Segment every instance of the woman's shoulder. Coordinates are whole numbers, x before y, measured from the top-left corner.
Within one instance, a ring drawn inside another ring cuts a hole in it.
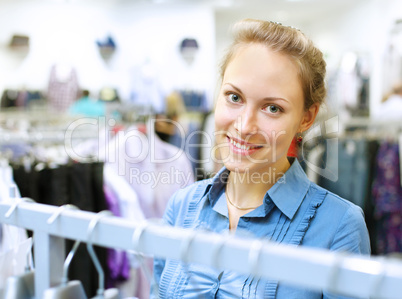
[[[212,183],[212,179],[204,179],[196,182],[183,188],[179,189],[173,194],[168,203],[165,213],[164,217],[168,223],[173,224],[177,224],[183,222],[185,218],[187,218],[196,213],[197,208],[200,201],[208,191]]]
[[[212,183],[212,178],[208,179],[204,179],[199,181],[197,181],[183,188],[178,189],[174,194],[172,197],[174,201],[175,200],[180,202],[187,201],[199,200],[208,190]]]
[[[370,244],[368,232],[365,221],[363,210],[358,206],[350,201],[327,190],[312,182],[311,188],[316,190],[325,194],[321,204],[317,211],[310,229],[311,231],[306,241],[313,244],[319,243],[322,247],[334,250],[344,250],[357,253],[362,253],[366,254],[370,253]]]
[[[324,200],[323,200],[322,204],[324,208],[327,208],[333,212],[338,212],[342,214],[348,211],[349,213],[354,214],[362,214],[363,212],[361,208],[357,205],[347,199],[344,198],[320,186],[315,183],[311,183],[310,189],[315,190],[315,191],[322,194],[325,194]]]

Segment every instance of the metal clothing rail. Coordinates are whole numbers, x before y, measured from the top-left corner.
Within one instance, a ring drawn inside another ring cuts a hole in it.
[[[396,128],[400,130],[402,129],[402,123],[401,121],[389,120],[377,120],[364,117],[354,117],[347,121],[344,125],[347,127],[391,127]]]
[[[112,216],[101,217],[94,228],[92,220],[99,216],[95,213],[66,209],[61,212],[59,207],[28,202],[18,199],[0,203],[0,222],[25,228],[34,232],[35,285],[36,297],[41,298],[46,289],[59,283],[62,277],[64,257],[64,239],[78,240],[105,247],[132,250],[156,257],[178,259],[186,262],[197,263],[247,274],[254,274],[285,283],[317,290],[328,290],[355,297],[397,299],[402,295],[402,261],[387,257],[379,258],[337,253],[325,250],[270,243],[259,239],[245,239],[230,235],[223,236],[215,233],[170,227],[150,222],[144,224]],[[88,226],[92,226],[91,235],[87,234]]]
[[[21,143],[27,144],[50,143],[65,144],[67,139],[66,134],[66,130],[63,131],[59,131],[37,132],[20,132],[16,133],[6,132],[2,131],[0,137],[0,145],[12,144]],[[86,140],[100,137],[99,136],[99,132],[87,131],[78,131],[71,134],[67,136],[75,140],[80,139]]]

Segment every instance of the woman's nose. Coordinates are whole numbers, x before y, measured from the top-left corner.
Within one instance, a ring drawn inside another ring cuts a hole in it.
[[[244,135],[244,136],[256,134],[258,132],[257,117],[256,112],[251,109],[247,107],[242,113],[238,115],[236,120],[234,124],[234,126],[236,130],[239,134],[240,136]]]

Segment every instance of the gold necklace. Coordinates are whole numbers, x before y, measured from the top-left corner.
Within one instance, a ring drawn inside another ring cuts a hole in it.
[[[229,196],[228,193],[228,188],[226,188],[226,197],[228,201],[230,204],[231,205],[236,208],[240,210],[244,210],[255,209],[260,206],[260,205],[252,207],[241,207],[235,204],[231,201]]]

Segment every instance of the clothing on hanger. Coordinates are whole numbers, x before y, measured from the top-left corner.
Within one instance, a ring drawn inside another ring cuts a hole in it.
[[[110,141],[108,145],[108,157],[113,159],[106,162],[116,173],[125,179],[136,192],[143,212],[146,218],[159,218],[163,215],[167,202],[172,194],[179,189],[184,187],[194,182],[194,176],[191,164],[185,153],[178,147],[162,141],[155,132],[149,132],[145,139],[141,140],[132,136],[129,138],[116,138]],[[136,127],[129,127],[123,134],[123,136],[130,136],[130,132],[135,135]]]
[[[21,186],[21,195],[24,197],[30,197],[39,203],[60,206],[67,204],[73,204],[82,210],[96,212],[107,208],[106,201],[103,189],[103,163],[99,162],[93,163],[70,163],[66,165],[48,165],[42,162],[36,163],[36,161],[28,173],[25,168],[17,163],[13,164],[15,180],[18,186]],[[96,272],[85,249],[80,246],[77,251],[76,256],[70,267],[70,277],[74,280],[80,280],[88,297],[94,295],[96,291]],[[98,256],[106,272],[107,278],[109,274],[109,269],[107,265],[107,248],[96,247]],[[73,245],[73,241],[67,239],[66,244],[66,251],[70,250]]]
[[[377,245],[376,249],[378,254],[386,254],[394,252],[402,252],[402,228],[400,224],[402,221],[402,188],[400,183],[399,148],[399,143],[382,142],[376,158],[376,173],[373,184],[372,193],[372,198],[374,206],[374,215],[376,222],[376,233]]]
[[[62,63],[64,64],[56,64],[51,67],[49,80],[47,94],[47,99],[50,106],[52,108],[56,111],[62,112],[66,111],[77,98],[79,87],[76,71],[72,66]]]
[[[35,299],[34,278],[34,273],[32,270],[21,275],[9,277],[7,280],[5,289],[4,290],[3,299]]]
[[[29,238],[22,241],[13,243],[16,244],[7,250],[2,252],[0,255],[0,289],[9,292],[10,295],[19,292],[15,288],[26,282],[29,283],[31,278],[26,270],[32,246],[32,240],[33,239]],[[31,293],[32,288],[32,284],[27,284],[27,289],[21,290],[23,294],[27,293]],[[8,278],[12,278],[9,281]],[[9,298],[14,298],[12,297],[6,297]]]

